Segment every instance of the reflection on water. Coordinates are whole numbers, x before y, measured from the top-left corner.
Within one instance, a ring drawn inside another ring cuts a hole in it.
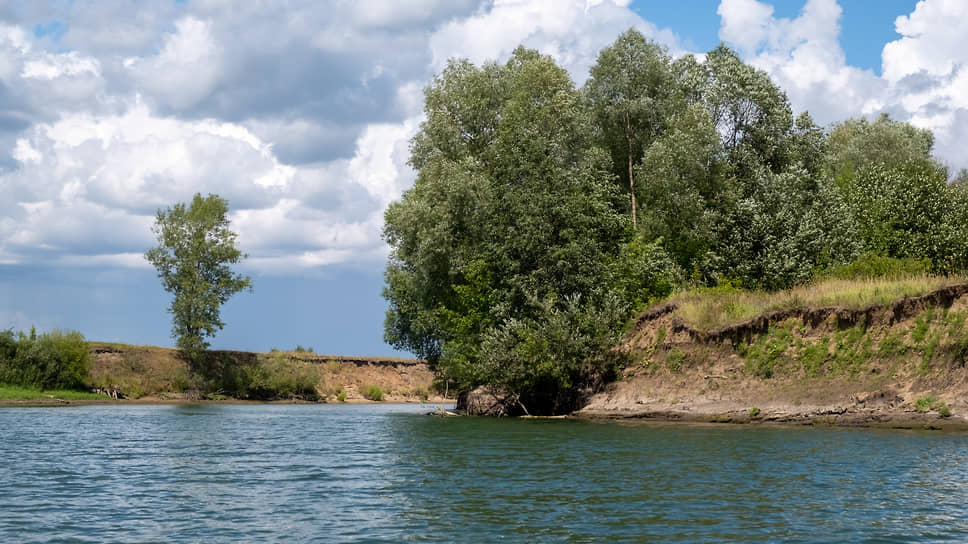
[[[415,405],[183,405],[175,406],[95,406],[70,408],[0,409],[3,454],[0,471],[0,542],[280,542],[284,541],[383,542],[647,542],[772,541],[795,542],[968,542],[968,468],[968,436],[961,434],[726,426],[627,425],[555,420],[507,420],[425,417],[431,407]]]

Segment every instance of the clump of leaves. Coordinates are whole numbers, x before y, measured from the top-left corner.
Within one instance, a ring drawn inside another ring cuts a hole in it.
[[[374,401],[382,401],[383,397],[383,393],[382,389],[376,386],[370,385],[362,387],[362,394],[366,399]]]

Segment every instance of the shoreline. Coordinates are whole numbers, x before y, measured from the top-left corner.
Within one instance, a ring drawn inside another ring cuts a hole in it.
[[[702,424],[749,427],[764,426],[841,428],[861,428],[895,430],[920,430],[968,432],[968,418],[957,416],[942,417],[935,413],[911,411],[846,411],[837,407],[817,408],[803,411],[761,410],[754,414],[751,410],[734,409],[723,411],[695,411],[687,409],[671,409],[667,407],[644,408],[636,410],[608,410],[582,409],[569,416],[578,420],[608,422],[683,424]]]
[[[238,399],[200,399],[194,400],[174,398],[146,397],[135,399],[59,399],[55,398],[45,399],[10,399],[0,400],[0,408],[54,407],[61,406],[109,406],[152,405],[187,405],[212,404],[235,405],[283,405],[292,404],[315,405],[359,405],[363,404],[386,405],[421,404],[432,406],[444,404],[454,404],[456,399],[433,398],[429,400],[406,400],[372,401],[364,399],[348,399],[343,402],[309,401],[300,399],[292,399],[265,401]]]
[[[744,427],[773,426],[780,427],[859,428],[895,430],[916,430],[968,432],[968,418],[961,416],[942,417],[932,412],[877,410],[856,411],[836,406],[811,406],[800,410],[764,409],[753,414],[751,410],[734,407],[714,409],[698,406],[682,406],[678,408],[667,406],[642,406],[635,409],[612,410],[587,407],[565,416],[553,416],[552,419],[568,419],[580,421],[624,423],[706,425]],[[234,399],[211,400],[202,398],[198,400],[153,397],[134,399],[84,399],[80,400],[46,399],[0,400],[0,408],[41,408],[74,406],[227,405],[287,405],[291,404],[310,405],[425,405],[430,409],[442,405],[454,404],[456,399],[370,401],[363,399],[348,399],[344,402],[322,402],[297,399],[266,401]]]

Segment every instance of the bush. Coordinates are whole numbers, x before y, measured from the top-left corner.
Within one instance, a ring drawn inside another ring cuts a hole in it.
[[[337,395],[337,400],[340,402],[345,402],[347,396],[345,391],[341,389],[340,389]]]
[[[318,376],[313,367],[301,361],[290,359],[280,352],[270,357],[260,357],[251,361],[238,361],[225,356],[219,361],[207,387],[211,393],[226,394],[239,399],[267,400],[293,398],[299,398],[307,400],[317,400],[319,396],[316,387]]]
[[[374,401],[382,401],[383,396],[383,392],[379,387],[370,385],[372,386],[366,386],[362,388],[362,393],[365,398]]]
[[[928,394],[923,396],[916,399],[915,404],[915,409],[919,412],[925,412],[929,410],[934,406],[937,401],[932,395]]]
[[[43,389],[79,389],[85,386],[91,364],[91,358],[88,346],[82,334],[76,331],[68,331],[54,330],[39,336],[32,330],[30,335],[20,333],[15,340],[12,331],[0,332],[0,383]]]
[[[932,268],[930,259],[902,258],[896,258],[870,253],[866,253],[849,264],[833,267],[828,271],[827,275],[834,278],[851,280],[882,277],[893,278],[900,278],[927,274]]]

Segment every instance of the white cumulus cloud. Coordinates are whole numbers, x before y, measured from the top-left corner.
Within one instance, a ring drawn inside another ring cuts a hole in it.
[[[722,0],[718,10],[721,17],[720,37],[729,45],[740,51],[746,61],[767,72],[788,95],[796,110],[808,110],[819,123],[828,124],[863,115],[873,116],[885,111],[895,118],[935,131],[937,155],[955,168],[968,166],[961,144],[968,136],[968,130],[962,121],[968,116],[968,71],[965,67],[968,56],[968,3],[943,0],[921,0],[912,14],[901,14],[894,25],[901,38],[885,45],[882,54],[882,76],[848,65],[840,41],[839,19],[843,8],[834,0],[807,0],[797,18],[774,18],[772,6],[755,0]]]
[[[431,37],[430,43],[435,71],[442,69],[449,58],[466,58],[477,64],[490,60],[503,60],[520,44],[552,56],[580,85],[588,76],[588,70],[595,63],[599,51],[614,41],[618,34],[633,26],[646,36],[668,47],[674,54],[681,53],[678,36],[668,29],[662,29],[643,19],[627,8],[628,2],[619,0],[604,0],[596,2],[553,0],[496,0],[490,9],[465,19],[453,21],[444,26]]]

